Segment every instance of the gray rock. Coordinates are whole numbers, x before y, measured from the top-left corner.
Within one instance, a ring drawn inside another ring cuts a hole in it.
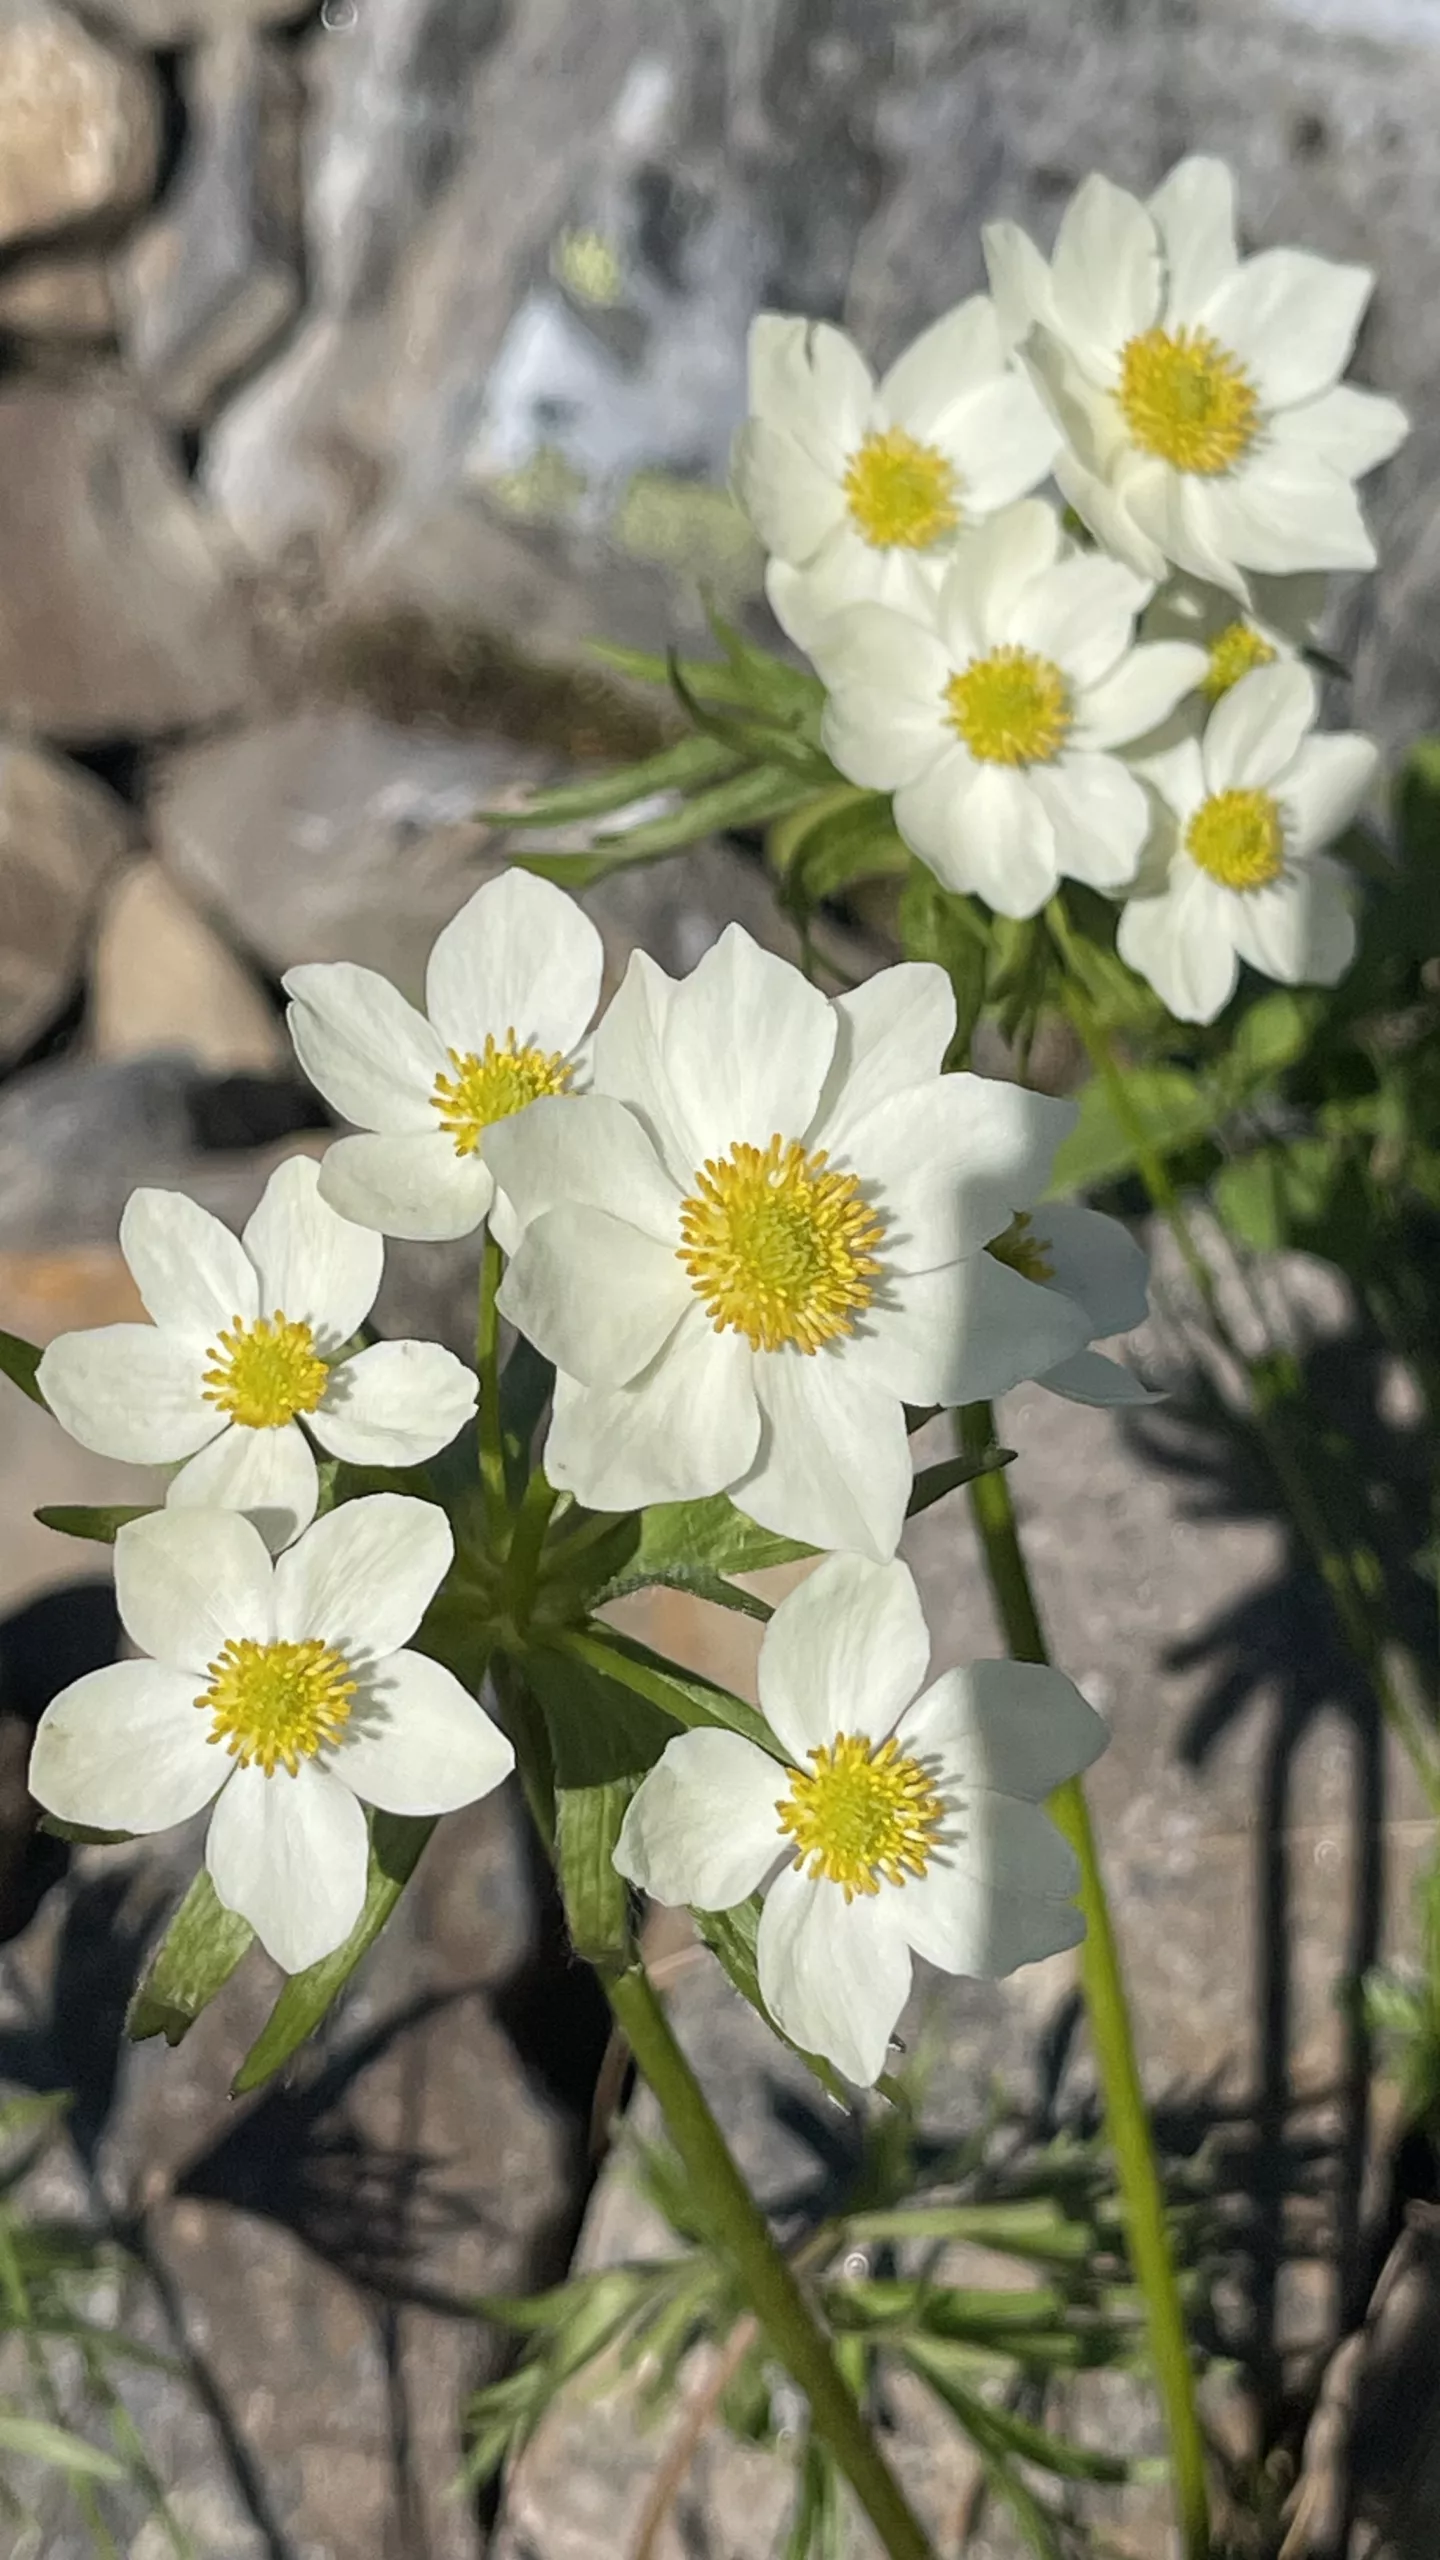
[[[114,219],[134,211],[148,196],[156,175],[160,136],[159,96],[148,66],[97,41],[71,12],[42,0],[0,0],[0,119],[6,139],[0,170],[0,245],[63,231],[98,218]]]
[[[193,1098],[198,1076],[190,1061],[175,1055],[131,1060],[112,1066],[65,1059],[35,1069],[0,1092],[0,1246],[26,1248],[95,1241],[113,1236],[125,1201],[138,1182],[181,1183],[195,1152]]]
[[[92,252],[46,250],[34,253],[0,277],[0,328],[23,338],[69,344],[106,340],[115,334],[115,309],[108,261]]]
[[[186,65],[187,146],[174,185],[123,261],[121,290],[127,313],[126,348],[156,410],[174,423],[191,424],[206,414],[219,390],[252,364],[292,318],[301,298],[298,262],[298,97],[291,65],[277,50],[242,24],[202,45]]]
[[[128,734],[152,736],[213,720],[241,706],[251,682],[249,628],[219,541],[198,510],[153,423],[121,376],[103,371],[76,389],[37,380],[12,381],[0,394],[0,486],[22,495],[0,513],[0,716],[77,743]]]
[[[129,842],[129,815],[116,797],[82,770],[34,749],[0,739],[0,1064],[24,1049],[62,1007],[79,970],[92,909],[103,874]]]
[[[226,33],[238,25],[258,27],[285,26],[310,15],[315,0],[87,0],[91,18],[111,26],[137,44],[159,50],[188,44]]]
[[[290,1067],[290,1053],[276,1008],[265,991],[155,861],[149,860],[130,865],[107,892],[97,922],[90,972],[89,1043],[96,1057],[111,1060],[179,1049],[213,1074],[274,1074]]]

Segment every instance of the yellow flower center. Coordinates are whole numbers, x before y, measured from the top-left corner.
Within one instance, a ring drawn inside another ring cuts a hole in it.
[[[1283,869],[1284,835],[1280,807],[1270,794],[1260,789],[1232,789],[1208,797],[1189,820],[1184,845],[1193,861],[1214,879],[1237,891],[1254,891],[1279,877]]]
[[[1238,618],[1224,628],[1208,645],[1208,667],[1198,690],[1211,701],[1217,701],[1249,672],[1275,662],[1277,650],[1253,625]]]
[[[217,1659],[208,1665],[210,1685],[195,1704],[213,1718],[209,1741],[223,1745],[242,1768],[258,1763],[268,1778],[281,1763],[293,1777],[302,1761],[337,1742],[349,1717],[356,1684],[346,1659],[318,1638],[261,1643],[251,1639],[230,1639]]]
[[[1034,1233],[1030,1214],[1024,1211],[1015,1214],[1010,1226],[986,1248],[990,1254],[1028,1280],[1040,1284],[1053,1282],[1054,1266],[1048,1240]]]
[[[482,1053],[448,1051],[454,1075],[438,1074],[430,1097],[458,1157],[468,1157],[478,1151],[485,1128],[518,1112],[539,1098],[568,1091],[573,1072],[562,1053],[545,1053],[533,1046],[519,1046],[513,1026],[507,1032],[504,1045],[498,1047],[492,1035],[487,1035]]]
[[[1156,327],[1130,340],[1122,353],[1119,404],[1134,443],[1185,472],[1213,475],[1226,471],[1246,453],[1260,429],[1259,397],[1238,360],[1205,330],[1184,328],[1172,333]]]
[[[679,1256],[718,1333],[730,1328],[745,1334],[756,1351],[794,1346],[808,1355],[837,1335],[851,1333],[856,1315],[872,1301],[882,1221],[861,1195],[857,1176],[829,1170],[825,1151],[808,1154],[798,1141],[785,1142],[777,1133],[765,1150],[738,1142],[724,1162],[707,1161],[681,1211]]]
[[[317,1409],[324,1396],[329,1376],[327,1364],[317,1351],[311,1326],[302,1321],[289,1321],[279,1310],[248,1325],[237,1317],[206,1355],[215,1365],[203,1372],[203,1396],[239,1425],[253,1429],[278,1427]]]
[[[1006,644],[952,676],[944,693],[951,724],[976,759],[1010,766],[1051,761],[1059,754],[1073,721],[1067,682],[1060,668],[1051,661],[1021,647]]]
[[[944,454],[916,440],[899,427],[869,434],[850,458],[842,485],[852,518],[865,541],[876,548],[926,549],[958,526],[961,520],[957,473]]]
[[[789,1770],[790,1794],[776,1803],[781,1830],[794,1840],[794,1863],[840,1886],[848,1903],[858,1894],[875,1895],[882,1881],[902,1887],[908,1876],[923,1877],[946,1809],[934,1783],[918,1761],[901,1753],[894,1736],[875,1749],[865,1735],[841,1735],[830,1745],[811,1749],[811,1771]]]

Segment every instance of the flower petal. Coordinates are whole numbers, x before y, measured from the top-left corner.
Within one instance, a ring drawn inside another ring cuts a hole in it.
[[[1343,570],[1373,568],[1376,556],[1352,483],[1301,443],[1278,436],[1233,473],[1185,491],[1190,521],[1203,532],[1213,552],[1255,571],[1281,575],[1310,570]],[[1174,556],[1203,575],[1213,574],[1204,560],[1174,545]]]
[[[1086,1347],[1037,1377],[1036,1383],[1067,1400],[1102,1409],[1149,1404],[1167,1400],[1164,1392],[1151,1390],[1123,1364]]]
[[[841,469],[845,455],[860,441],[871,415],[874,385],[870,369],[849,337],[838,328],[802,317],[766,312],[752,320],[748,344],[749,397],[752,414],[789,433],[820,467]]]
[[[886,1223],[881,1253],[888,1270],[930,1270],[972,1253],[1004,1230],[1017,1209],[1031,1205],[1047,1188],[1054,1150],[1075,1123],[1076,1106],[997,1079],[959,1073],[886,1100],[856,1124],[848,1154]]]
[[[849,1353],[856,1369],[905,1403],[953,1405],[990,1398],[1027,1379],[1039,1377],[1086,1341],[1084,1313],[1057,1291],[1028,1282],[989,1252],[982,1251],[932,1270],[893,1278],[884,1303],[871,1310]]]
[[[1204,310],[1205,327],[1244,365],[1266,410],[1284,409],[1318,395],[1335,383],[1344,371],[1375,278],[1368,268],[1331,262],[1299,250],[1277,247],[1245,260],[1212,294]]]
[[[357,1331],[372,1309],[383,1274],[384,1247],[381,1236],[339,1214],[320,1193],[320,1167],[309,1157],[296,1155],[277,1167],[243,1233],[244,1248],[259,1276],[259,1312],[310,1324],[322,1355],[330,1356]]]
[[[732,1331],[716,1335],[696,1302],[654,1362],[627,1385],[613,1390],[588,1389],[563,1374],[557,1381],[544,1462],[550,1482],[593,1509],[630,1510],[653,1502],[697,1499],[734,1486],[752,1461],[761,1428],[753,1384],[754,1355],[744,1337]]]
[[[1206,650],[1182,641],[1142,642],[1130,651],[1107,677],[1087,690],[1080,705],[1075,737],[1078,747],[1093,750],[1131,744],[1161,723],[1202,681],[1209,665]]]
[[[231,1638],[270,1642],[275,1629],[271,1561],[256,1527],[238,1513],[211,1508],[192,1511],[160,1511],[122,1525],[115,1542],[115,1587],[120,1618],[135,1645],[160,1662],[190,1675],[204,1673]]]
[[[1044,500],[1026,499],[967,531],[957,548],[939,594],[939,627],[963,655],[973,654],[976,639],[982,652],[1006,641],[1020,599],[1034,583],[1051,573],[1060,555],[1061,531],[1058,512]]]
[[[629,1805],[614,1856],[618,1871],[655,1899],[670,1906],[725,1911],[745,1899],[760,1884],[787,1845],[776,1811],[786,1792],[785,1774],[768,1753],[734,1733],[698,1729],[673,1738]]]
[[[191,1674],[147,1661],[127,1661],[96,1670],[60,1691],[47,1707],[37,1730],[26,1783],[35,1800],[58,1819],[90,1828],[148,1834],[188,1819],[213,1797],[230,1770],[227,1756],[210,1742],[208,1723],[196,1708],[197,1682]]]
[[[1052,305],[1049,264],[1026,232],[1011,220],[999,220],[982,226],[982,246],[1002,340],[1012,348],[1025,338],[1036,321],[1050,314]]]
[[[946,441],[960,473],[962,507],[965,521],[972,525],[1028,495],[1049,474],[1061,442],[1061,432],[1028,373],[1012,369],[970,396],[957,411]]]
[[[631,954],[623,979],[597,1027],[593,1044],[593,1092],[624,1104],[637,1119],[673,1180],[684,1185],[693,1170],[676,1129],[668,1079],[663,1064],[664,1027],[675,982],[643,950]],[[545,1206],[554,1206],[560,1192],[546,1198]],[[589,1196],[566,1189],[565,1196]],[[592,1205],[618,1205],[595,1199]]]
[[[1159,231],[1166,262],[1165,320],[1171,329],[1194,325],[1219,287],[1234,273],[1238,264],[1234,175],[1225,162],[1209,156],[1193,155],[1177,164],[1148,199],[1148,209]]]
[[[481,1054],[488,1035],[501,1047],[509,1041],[568,1056],[582,1039],[598,1004],[604,955],[599,934],[586,913],[559,887],[521,869],[511,869],[480,887],[439,936],[431,951],[426,978],[426,1006],[434,1029],[451,1051]]]
[[[1151,810],[1144,789],[1134,775],[1112,755],[1076,752],[1063,755],[1053,766],[1032,768],[1031,787],[1051,822],[1060,873],[1103,890],[1116,890],[1134,880],[1150,828]]]
[[[655,1360],[695,1300],[691,1281],[679,1257],[678,1240],[665,1245],[609,1212],[568,1204],[545,1213],[528,1225],[500,1290],[500,1309],[554,1366],[587,1386],[611,1389],[626,1385]]]
[[[495,1127],[487,1136],[492,1167],[524,1228],[552,1211],[599,1210],[673,1251],[678,1238],[679,1193],[658,1160],[654,1142],[635,1115],[620,1102],[602,1093],[572,1098],[548,1097]]]
[[[268,1778],[258,1764],[236,1770],[217,1802],[206,1842],[206,1864],[219,1901],[248,1920],[268,1955],[288,1973],[299,1973],[345,1944],[366,1900],[369,1833],[360,1803],[338,1779],[311,1763],[303,1763],[293,1777],[281,1768]]]
[[[964,805],[980,767],[952,734],[948,744],[942,743],[935,760],[916,780],[895,791],[893,805],[895,823],[905,842],[947,887],[964,892],[972,887],[971,873],[977,857],[973,839],[965,823]],[[983,849],[978,856],[982,870],[986,867]]]
[[[1108,1745],[1109,1730],[1072,1681],[1049,1666],[998,1660],[948,1670],[916,1701],[902,1721],[899,1738],[905,1750],[936,1755],[949,1786],[991,1791],[1039,1805],[1057,1788],[1087,1769]],[[1064,1860],[1054,1889],[1065,1895],[1074,1890],[1069,1862]]]
[[[1217,1017],[1233,993],[1238,977],[1238,963],[1224,911],[1224,893],[1212,894],[1213,885],[1183,856],[1172,869],[1170,885],[1160,894],[1131,898],[1124,907],[1116,933],[1119,956],[1151,985],[1177,1020],[1208,1023]]]
[[[917,781],[949,744],[951,735],[943,716],[943,686],[948,679],[949,661],[937,650],[935,661],[939,676],[931,700],[919,701],[911,694],[826,673],[831,688],[822,719],[822,740],[831,760],[846,778],[869,789],[898,790]],[[878,606],[856,608],[827,625],[822,641],[826,644],[843,623],[847,630],[862,617],[880,616],[898,625],[904,618]],[[824,655],[821,639],[816,639],[816,655]],[[905,623],[906,630],[917,631],[919,626]]]
[[[968,886],[1001,914],[1018,920],[1036,914],[1058,886],[1059,858],[1054,827],[1044,802],[1032,787],[1032,771],[995,764],[978,767],[953,816],[951,833]]]
[[[1097,685],[1116,670],[1132,643],[1135,620],[1150,594],[1150,583],[1120,561],[1107,559],[1097,553],[1084,553],[1061,561],[1045,575],[1032,581],[1017,597],[1008,618],[1007,638],[1058,664],[1074,689]]]
[[[120,1247],[150,1318],[158,1328],[194,1341],[202,1350],[215,1343],[220,1332],[237,1321],[250,1322],[260,1311],[256,1275],[241,1243],[220,1221],[182,1193],[148,1188],[133,1192],[122,1215],[119,1232]]]
[[[331,1455],[357,1465],[399,1468],[423,1463],[448,1447],[476,1411],[477,1383],[474,1373],[443,1346],[429,1341],[403,1340],[376,1343],[332,1369],[323,1402],[309,1419],[314,1436]]]
[[[837,1034],[834,1060],[806,1143],[835,1152],[845,1149],[849,1129],[870,1109],[894,1093],[904,1092],[938,1077],[957,1019],[952,984],[942,969],[930,962],[903,962],[881,970],[857,987],[832,1000]]]
[[[278,1553],[311,1524],[319,1500],[317,1463],[303,1429],[294,1421],[280,1427],[254,1429],[233,1424],[183,1467],[166,1489],[166,1506],[172,1510],[221,1509],[244,1514],[272,1553]]]
[[[436,1125],[431,1098],[436,1078],[448,1065],[443,1043],[427,1021],[379,973],[348,963],[309,963],[291,969],[282,981],[291,1002],[287,1019],[299,1062],[307,1076],[341,1116],[359,1127],[389,1133],[430,1131]]]
[[[320,1167],[320,1196],[342,1217],[386,1235],[417,1241],[451,1241],[474,1232],[486,1219],[494,1195],[494,1178],[480,1153],[458,1156],[451,1136],[437,1128],[432,1124],[427,1130],[342,1138],[329,1147]]]
[[[803,569],[772,557],[765,572],[765,592],[782,630],[817,661],[828,649],[834,624],[842,615],[865,606],[878,606],[922,627],[932,624],[939,581],[954,545],[950,537],[941,536],[926,550],[871,546],[847,516]]]
[[[62,1427],[82,1445],[108,1457],[143,1465],[172,1463],[193,1454],[226,1428],[226,1416],[205,1398],[202,1383],[204,1357],[194,1340],[141,1324],[122,1324],[59,1335],[43,1352],[37,1379],[43,1398]]]
[[[1111,378],[1121,346],[1153,325],[1160,307],[1161,281],[1158,227],[1139,200],[1096,173],[1078,188],[1062,217],[1051,265],[1051,292],[1056,326],[1088,373],[1101,382]]]
[[[488,1795],[508,1776],[514,1764],[513,1747],[451,1671],[429,1657],[402,1649],[387,1658],[360,1687],[342,1739],[328,1761],[335,1775],[365,1803],[396,1814],[427,1815],[451,1811]]]
[[[776,1608],[761,1645],[758,1672],[760,1705],[773,1731],[794,1761],[802,1766],[815,1747],[830,1744],[838,1734],[864,1735],[876,1744],[886,1738],[926,1677],[931,1642],[913,1575],[902,1562],[877,1563],[857,1554],[831,1554]]]
[[[836,1043],[836,1021],[829,1002],[793,965],[762,949],[741,926],[732,924],[672,995],[664,1032],[664,1064],[671,1088],[677,1133],[690,1141],[695,1169],[744,1141],[765,1148],[773,1134],[796,1137],[813,1119]]]
[[[1255,669],[1230,688],[1212,712],[1203,737],[1202,754],[1206,781],[1210,792],[1272,787],[1294,761],[1317,714],[1317,697],[1313,679],[1302,663],[1287,661]]]
[[[1075,1903],[992,1882],[951,1863],[936,1861],[923,1879],[907,1881],[900,1917],[914,1952],[941,1970],[978,1980],[994,1980],[1081,1943],[1085,1933],[1083,1919]],[[1036,1811],[1034,1828],[1045,1819]]]
[[[1404,410],[1394,401],[1349,384],[1339,384],[1315,398],[1283,413],[1276,423],[1277,439],[1287,446],[1300,447],[1314,454],[1334,471],[1351,480],[1365,476],[1391,458],[1409,436],[1409,422]]]
[[[986,295],[973,295],[925,328],[881,378],[877,402],[887,418],[927,442],[940,442],[946,415],[981,383],[1004,372],[1005,353],[993,304]]]
[[[1072,1203],[1051,1202],[1031,1213],[1031,1234],[1052,1268],[1052,1286],[1079,1305],[1088,1322],[1090,1339],[1104,1338],[1131,1330],[1148,1316],[1149,1256],[1120,1220]]]
[[[762,1999],[778,2027],[804,2050],[821,2054],[855,2084],[871,2086],[885,2068],[890,2039],[910,1989],[911,1964],[894,1889],[846,1903],[839,1889],[827,1880],[813,1880],[791,1865],[776,1878],[766,1897],[757,1934],[757,1965]]]
[[[817,463],[796,439],[763,419],[751,418],[737,432],[732,448],[730,485],[766,550],[801,566],[811,559],[842,518],[845,504],[839,477]]]
[[[1356,948],[1356,928],[1351,887],[1338,867],[1321,859],[1307,862],[1286,878],[1237,900],[1233,926],[1234,945],[1241,958],[1281,983],[1335,984],[1350,966]]]
[[[1358,733],[1344,732],[1307,736],[1281,786],[1289,843],[1296,854],[1309,854],[1330,842],[1348,826],[1368,793],[1378,767],[1379,751],[1374,741]]]
[[[446,1514],[435,1504],[402,1495],[376,1494],[348,1502],[318,1519],[275,1565],[276,1634],[282,1641],[320,1637],[354,1665],[379,1661],[408,1644],[450,1566],[455,1544]]]
[[[895,1554],[914,1473],[900,1400],[859,1373],[847,1359],[848,1345],[843,1339],[807,1356],[792,1350],[755,1357],[754,1386],[763,1422],[754,1463],[731,1490],[738,1505],[764,1527],[822,1548],[851,1551],[885,1561]]]

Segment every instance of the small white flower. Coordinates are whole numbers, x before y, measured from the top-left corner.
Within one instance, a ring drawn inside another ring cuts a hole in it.
[[[1044,1797],[1092,1763],[1108,1739],[1103,1724],[1069,1680],[1051,1668],[996,1660],[946,1672],[919,1696],[930,1645],[914,1582],[905,1566],[835,1555],[777,1608],[760,1649],[759,1693],[766,1718],[793,1765],[787,1770],[758,1745],[722,1730],[689,1731],[671,1742],[629,1807],[614,1860],[621,1872],[664,1903],[722,1910],[764,1891],[757,1949],[760,1990],[772,2018],[792,2040],[864,2086],[876,2081],[910,1987],[914,1953],[947,1972],[992,1979],[1078,1942],[1077,1861],[1044,1811]]]
[[[297,1156],[277,1168],[240,1239],[184,1194],[146,1189],[132,1194],[120,1223],[120,1245],[152,1324],[121,1324],[59,1336],[41,1357],[38,1384],[52,1412],[74,1439],[105,1456],[143,1465],[183,1464],[166,1491],[169,1506],[217,1505],[248,1513],[272,1548],[282,1547],[314,1518],[318,1496],[317,1464],[305,1430],[331,1455],[361,1465],[405,1467],[430,1459],[457,1435],[476,1407],[475,1375],[441,1345],[390,1340],[342,1357],[379,1293],[384,1249],[381,1238],[339,1216],[319,1195],[317,1165]]]
[[[1119,1221],[1075,1204],[1050,1202],[1019,1214],[1005,1234],[987,1249],[1024,1278],[1074,1304],[1085,1322],[1087,1344],[1129,1331],[1148,1314],[1148,1257]],[[1160,1399],[1119,1362],[1086,1346],[1039,1375],[1035,1382],[1071,1401],[1100,1406],[1149,1403]]]
[[[123,1625],[143,1656],[90,1673],[58,1694],[40,1719],[28,1779],[37,1801],[66,1822],[145,1835],[172,1827],[214,1802],[205,1861],[221,1903],[245,1916],[276,1963],[294,1973],[328,1955],[348,1938],[365,1901],[368,1849],[364,1804],[402,1815],[441,1814],[488,1794],[512,1768],[512,1748],[446,1668],[407,1647],[453,1556],[450,1526],[439,1508],[404,1496],[374,1495],[331,1511],[273,1564],[256,1529],[237,1513],[206,1509],[149,1515],[120,1529],[115,1550],[116,1596]]]
[[[1159,824],[1140,882],[1121,914],[1116,945],[1124,961],[1148,981],[1177,1020],[1213,1021],[1235,990],[1240,959],[1281,983],[1335,984],[1349,966],[1356,945],[1351,896],[1344,872],[1319,851],[1346,828],[1366,794],[1378,761],[1375,744],[1358,733],[1314,734],[1316,691],[1309,673],[1297,663],[1278,663],[1244,676],[1217,705],[1200,741],[1187,740],[1147,761],[1143,769],[1160,799]]]
[[[1055,510],[1033,499],[1020,503],[961,540],[946,576],[921,610],[860,606],[830,621],[813,652],[830,694],[823,725],[826,748],[839,770],[856,783],[893,792],[895,823],[907,843],[950,889],[978,895],[1007,918],[1035,915],[1066,876],[1112,891],[1134,878],[1150,822],[1145,791],[1114,751],[1153,730],[1206,672],[1203,649],[1181,641],[1134,644],[1134,623],[1151,590],[1122,565],[1064,542]]]
[[[563,890],[515,869],[482,886],[440,934],[429,956],[423,1016],[380,974],[346,963],[307,963],[286,973],[290,1030],[301,1066],[333,1108],[367,1134],[340,1139],[326,1152],[321,1179],[323,1196],[348,1219],[391,1236],[425,1241],[458,1238],[489,1222],[507,1247],[513,1232],[504,1196],[496,1197],[485,1132],[542,1096],[569,1092],[579,1072],[581,1046],[599,998],[603,954],[597,929]]]
[[[1245,572],[1368,569],[1376,558],[1352,485],[1396,452],[1408,429],[1398,405],[1341,381],[1373,282],[1370,272],[1281,247],[1241,261],[1236,246],[1233,176],[1221,161],[1187,158],[1144,204],[1099,175],[1088,178],[1067,207],[1049,265],[1014,223],[989,225],[984,237],[993,293],[1066,437],[1054,477],[1101,544],[1155,580],[1168,560],[1245,598]]]
[[[1060,436],[1029,380],[1010,363],[991,302],[976,295],[927,329],[877,383],[852,341],[835,327],[774,314],[761,314],[750,331],[750,419],[737,438],[732,472],[737,493],[772,557],[765,584],[777,620],[803,648],[835,610],[863,599],[907,605],[946,564],[959,533],[1035,487],[1048,473]]]
[[[979,1400],[1063,1358],[1086,1338],[1078,1311],[1021,1279],[982,1248],[1039,1195],[1074,1106],[974,1076],[939,1072],[956,1016],[948,979],[930,964],[898,965],[833,1002],[734,925],[680,984],[637,954],[595,1038],[595,1093],[572,1103],[545,1102],[493,1134],[497,1173],[526,1229],[501,1291],[500,1307],[559,1370],[545,1461],[550,1480],[600,1510],[730,1492],[749,1515],[784,1535],[886,1557],[895,1551],[913,1478],[904,1407]]]

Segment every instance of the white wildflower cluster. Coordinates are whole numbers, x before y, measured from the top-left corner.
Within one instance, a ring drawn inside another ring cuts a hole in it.
[[[929,329],[877,384],[843,333],[799,318],[761,317],[751,334],[751,418],[737,442],[735,486],[771,556],[766,586],[780,623],[811,657],[826,686],[825,745],[842,774],[891,795],[901,836],[945,885],[1017,920],[1036,915],[1066,878],[1123,901],[1118,950],[1180,1020],[1210,1022],[1234,992],[1240,960],[1281,982],[1333,983],[1347,969],[1356,936],[1346,876],[1324,852],[1356,814],[1377,760],[1365,737],[1317,734],[1318,693],[1301,659],[1324,601],[1324,574],[1375,565],[1354,484],[1395,452],[1407,431],[1396,404],[1341,381],[1372,284],[1369,272],[1289,249],[1239,256],[1231,173],[1215,159],[1189,158],[1144,202],[1095,175],[1067,207],[1050,261],[1010,222],[984,235],[994,301],[976,297]],[[1049,477],[1069,506],[1071,531],[1052,501],[1031,494]]]

